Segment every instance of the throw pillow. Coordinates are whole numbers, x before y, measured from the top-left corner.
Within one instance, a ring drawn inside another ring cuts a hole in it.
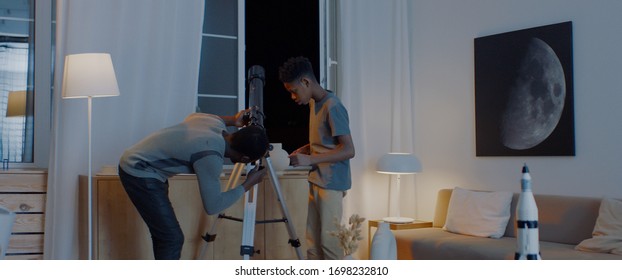
[[[503,236],[510,217],[510,208],[513,194],[508,192],[473,191],[455,187],[450,198],[447,215],[446,222],[443,229],[450,232],[481,237],[499,238]]]
[[[622,255],[622,201],[610,198],[606,198],[602,200],[599,210],[599,214],[593,231],[592,238],[584,240],[574,248],[578,250],[592,252],[609,253]]]

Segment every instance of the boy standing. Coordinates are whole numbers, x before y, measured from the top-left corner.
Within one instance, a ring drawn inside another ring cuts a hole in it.
[[[293,152],[289,156],[292,166],[312,166],[308,179],[309,183],[309,198],[306,236],[309,248],[307,254],[307,259],[343,259],[343,251],[340,247],[338,237],[331,236],[329,232],[337,230],[337,224],[341,224],[341,220],[343,209],[343,199],[347,190],[351,188],[351,177],[349,160],[354,157],[355,151],[349,128],[349,121],[347,111],[341,102],[334,93],[326,90],[318,83],[309,60],[304,57],[295,57],[286,61],[279,69],[279,78],[290,95],[292,100],[299,105],[310,104],[309,135],[309,143]]]

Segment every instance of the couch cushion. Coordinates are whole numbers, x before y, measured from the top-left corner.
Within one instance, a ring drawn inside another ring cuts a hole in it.
[[[579,250],[593,252],[612,253],[622,255],[622,201],[606,198],[601,203],[599,210],[599,214],[593,232],[593,237],[585,240],[578,244],[575,249]]]
[[[539,240],[553,242],[575,245],[586,239],[591,237],[595,222],[597,218],[600,204],[600,198],[564,196],[556,195],[548,195],[534,194],[538,211]],[[515,227],[516,215],[516,204],[518,200],[519,194],[515,193],[512,201],[510,221],[504,235],[508,237],[516,237],[517,232]]]
[[[452,233],[439,228],[423,228],[412,230],[404,230],[394,231],[398,250],[397,255],[398,259],[432,260],[465,260],[506,259],[513,258],[514,254],[514,247],[510,247],[510,251],[504,249],[505,238],[497,239],[485,238]],[[490,246],[490,241],[494,241],[495,246]]]
[[[514,258],[516,247],[516,239],[508,237],[496,239],[471,236],[457,234],[445,231],[440,228],[419,228],[421,229],[399,230],[394,232],[396,239],[398,251],[398,259],[403,260],[417,259],[438,260],[510,260]],[[622,256],[613,254],[593,253],[574,250],[574,245],[540,241],[540,250],[542,259],[547,260],[587,260],[591,259],[600,260],[621,260]]]
[[[512,193],[508,192],[492,192],[472,191],[456,187],[453,192],[448,206],[446,222],[443,229],[451,232],[481,237],[486,237],[499,238],[503,236],[510,216],[510,206],[512,198]]]

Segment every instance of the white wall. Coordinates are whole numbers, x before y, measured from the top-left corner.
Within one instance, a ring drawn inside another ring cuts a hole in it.
[[[585,0],[501,0],[437,1],[415,0],[413,42],[414,78],[416,113],[415,150],[424,164],[424,172],[416,176],[417,198],[417,218],[432,219],[437,189],[459,186],[487,190],[520,191],[520,172],[523,162],[528,163],[533,180],[534,193],[600,197],[607,196],[622,198],[622,148],[622,124],[622,111],[618,107],[622,102],[622,37],[620,33],[622,26],[622,0]],[[475,157],[474,73],[473,40],[478,37],[556,23],[573,21],[574,85],[576,157]]]

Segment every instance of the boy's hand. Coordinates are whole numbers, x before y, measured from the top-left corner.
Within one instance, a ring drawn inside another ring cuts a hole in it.
[[[291,153],[291,155],[302,154],[310,155],[310,147],[308,144],[297,149]]]
[[[288,156],[290,160],[290,164],[293,166],[309,166],[312,164],[311,161],[311,156],[307,154],[297,153],[292,153],[292,154]]]

